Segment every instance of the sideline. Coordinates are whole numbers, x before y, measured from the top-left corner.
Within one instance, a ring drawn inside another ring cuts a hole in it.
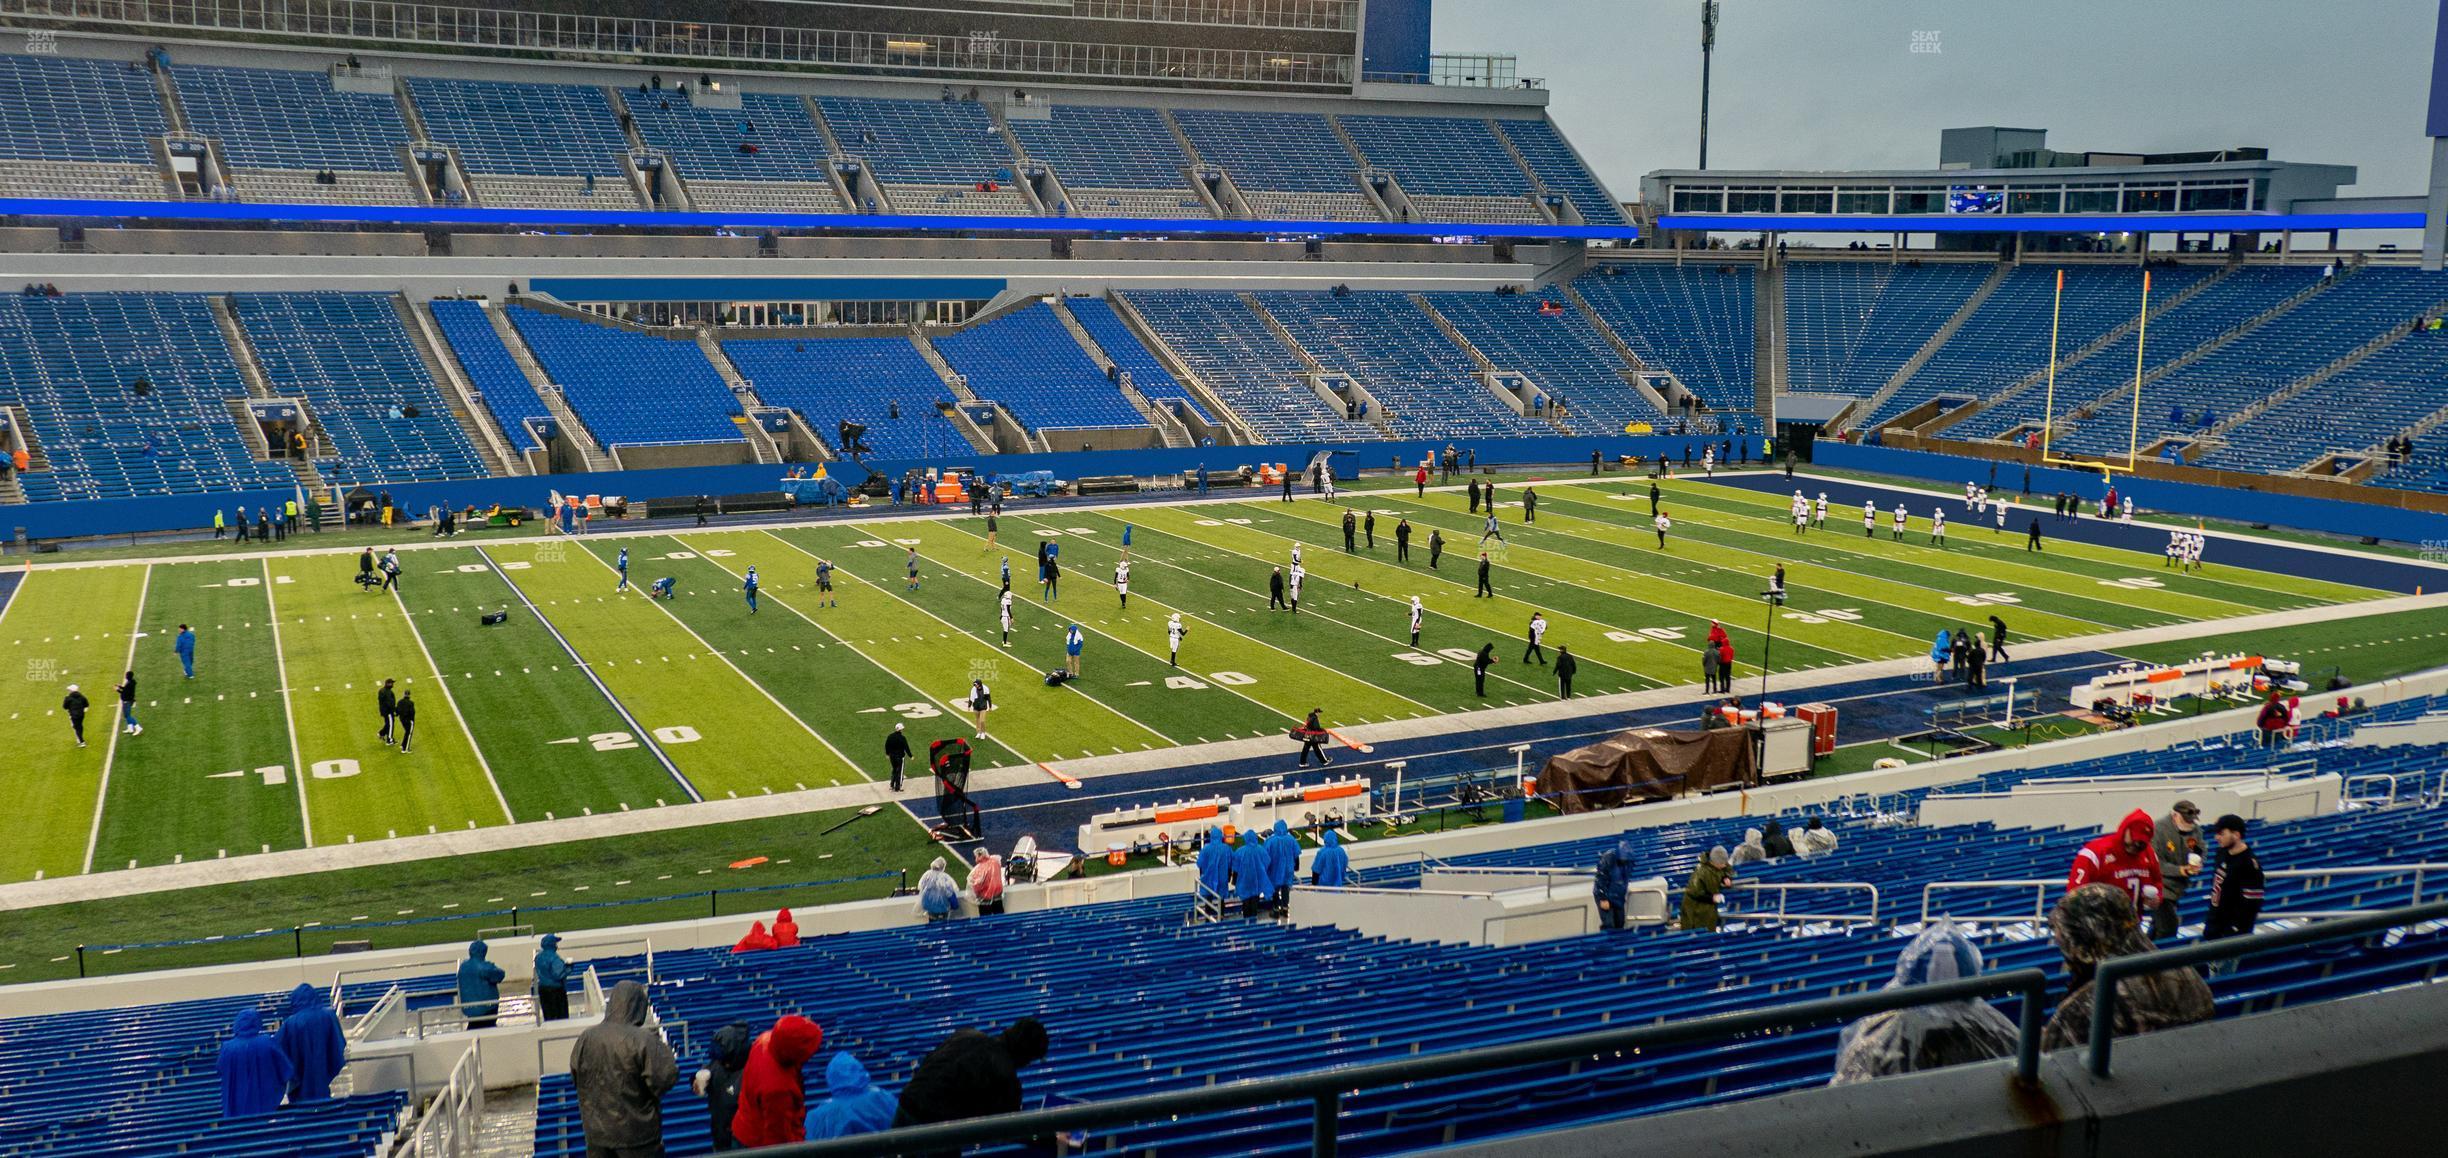
[[[926,800],[933,795],[932,778],[911,778],[897,796],[886,783],[875,781],[765,796],[714,801],[303,849],[0,885],[0,911],[539,846],[664,830],[863,806]],[[1343,731],[1362,744],[1437,737],[1489,728],[1572,722],[1585,717],[1614,715],[1689,702],[1700,694],[1692,684],[1357,726]],[[2378,615],[2448,607],[2448,592],[2072,637],[2017,644],[2018,656],[2032,659]],[[1282,738],[1262,737],[1065,761],[1062,773],[1085,783],[1109,776],[1287,754]],[[1776,675],[1780,696],[1795,700],[1810,688],[1918,673],[1927,663],[1923,656]],[[1046,783],[1046,773],[1033,763],[973,771],[971,794]]]

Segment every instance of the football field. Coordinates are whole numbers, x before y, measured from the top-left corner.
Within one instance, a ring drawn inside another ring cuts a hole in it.
[[[1520,485],[1502,487],[1501,540],[1487,540],[1493,596],[1475,595],[1483,523],[1459,490],[1347,491],[1339,503],[1267,495],[1186,504],[1012,505],[990,544],[985,520],[883,513],[800,523],[666,528],[575,538],[403,541],[397,592],[354,584],[354,551],[35,565],[0,610],[0,635],[21,667],[0,681],[17,839],[0,846],[0,883],[842,786],[884,776],[883,737],[902,722],[915,746],[970,730],[959,703],[974,677],[991,685],[996,706],[975,751],[978,768],[1041,764],[1276,734],[1321,708],[1330,727],[1375,723],[1555,699],[1552,669],[1521,662],[1532,612],[1544,614],[1549,661],[1561,645],[1579,659],[1576,697],[1698,683],[1699,644],[1719,620],[1732,638],[1738,675],[1756,678],[1764,655],[1778,672],[1928,653],[1941,629],[2008,623],[2016,642],[2384,598],[2404,589],[2360,579],[2350,556],[2339,567],[2252,570],[2222,562],[2220,538],[2198,574],[2170,569],[2157,553],[2052,538],[2037,554],[2024,549],[2025,506],[2003,534],[1942,498],[1914,498],[1915,517],[1899,541],[1883,499],[1874,535],[1856,505],[1796,534],[1783,495],[1690,479],[1663,483],[1673,525],[1664,548],[1651,528],[1649,480],[1616,478],[1539,484],[1536,522],[1524,523]],[[419,708],[411,751],[377,737],[376,690],[388,678]],[[1269,572],[1299,552],[1306,576],[1297,614],[1267,609]],[[77,748],[59,704],[68,683],[93,700],[87,747]],[[1087,634],[1081,680],[1048,688],[1072,623]],[[1034,550],[1059,544],[1060,588],[1052,599],[1036,583]],[[140,734],[118,728],[115,686],[132,669]],[[996,621],[1001,569],[1009,559],[1015,598],[1010,644]],[[183,622],[198,635],[195,678],[185,679],[171,642]],[[1789,602],[1769,621],[1760,593],[1781,562]],[[1340,519],[1374,517],[1374,540],[1346,553]],[[1489,642],[1501,661],[1477,695],[1470,661]],[[818,560],[833,563],[836,601],[820,603],[814,590]],[[1168,663],[1167,619],[1178,612],[1187,630],[1177,666]],[[1111,583],[1127,533],[1131,581],[1126,607]],[[1943,501],[1949,534],[1930,541],[1930,508]],[[752,613],[740,577],[753,566],[762,580]],[[1408,561],[1397,558],[1396,524],[1413,528]],[[1417,645],[1410,638],[1410,598],[1425,608]]]

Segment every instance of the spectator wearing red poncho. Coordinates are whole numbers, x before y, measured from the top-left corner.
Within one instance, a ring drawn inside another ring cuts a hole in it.
[[[800,1015],[785,1015],[753,1042],[740,1082],[737,1108],[731,1126],[732,1136],[741,1148],[754,1148],[804,1140],[806,1114],[803,1066],[822,1045],[823,1031],[812,1021]]]
[[[767,930],[763,921],[753,921],[749,931],[732,947],[735,953],[769,950],[777,948],[777,941]]]
[[[798,927],[791,911],[787,907],[779,910],[771,931],[775,947],[780,948],[795,947],[801,943]]]

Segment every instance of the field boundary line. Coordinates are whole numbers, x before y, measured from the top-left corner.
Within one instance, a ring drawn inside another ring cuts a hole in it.
[[[106,746],[100,779],[95,791],[94,808],[81,872],[89,874],[94,871],[93,864],[97,850],[99,833],[107,801],[107,793],[118,742],[124,730],[124,723],[114,719],[114,727]],[[133,670],[154,565],[147,563],[140,579],[138,600],[131,630],[123,672]],[[284,678],[284,699],[286,695],[286,682]],[[18,594],[22,594],[22,578]]]

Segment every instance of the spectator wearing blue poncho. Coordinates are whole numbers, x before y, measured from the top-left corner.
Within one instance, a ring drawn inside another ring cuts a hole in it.
[[[1261,841],[1254,834],[1244,833],[1242,841],[1233,858],[1234,880],[1234,894],[1241,902],[1244,918],[1255,918],[1263,914],[1272,902],[1274,891],[1274,874],[1272,860]]]
[[[1290,831],[1287,822],[1279,818],[1275,821],[1272,832],[1265,842],[1265,851],[1268,857],[1273,888],[1273,906],[1279,915],[1287,911],[1290,891],[1296,881],[1301,850],[1297,837]]]
[[[1322,834],[1320,850],[1312,860],[1311,871],[1311,883],[1323,887],[1344,887],[1349,881],[1349,855],[1340,845],[1337,833],[1329,828]]]
[[[1952,658],[1954,649],[1952,634],[1950,630],[1941,628],[1938,632],[1929,655],[1933,663],[1933,682],[1943,681]]]
[[[1634,850],[1629,840],[1619,840],[1615,847],[1602,853],[1597,862],[1594,889],[1603,929],[1620,930],[1625,927],[1625,908],[1629,883],[1632,877]]]
[[[460,964],[457,974],[458,997],[469,1029],[491,1028],[497,1024],[499,985],[506,975],[503,969],[487,960],[489,948],[486,942],[477,940],[470,943],[467,956]]]
[[[832,1056],[825,1071],[830,1099],[808,1111],[805,1132],[808,1142],[882,1132],[891,1127],[898,1110],[898,1097],[874,1086],[863,1063],[845,1050]]]
[[[1211,826],[1196,860],[1199,885],[1207,892],[1219,898],[1227,897],[1230,887],[1233,865],[1233,850],[1225,843],[1221,826]]]
[[[533,965],[533,976],[541,1019],[545,1021],[565,1020],[569,1015],[567,988],[570,966],[557,951],[561,938],[556,934],[546,934],[540,941]]]
[[[293,1071],[288,1093],[292,1103],[330,1098],[332,1081],[345,1065],[347,1044],[341,1024],[318,989],[308,984],[300,984],[291,991],[288,1008],[273,1039]]]
[[[224,1117],[264,1113],[278,1108],[290,1086],[292,1071],[290,1063],[264,1031],[261,1011],[251,1007],[240,1010],[235,1019],[231,1036],[222,1046],[216,1062],[221,1085],[221,1110]]]

